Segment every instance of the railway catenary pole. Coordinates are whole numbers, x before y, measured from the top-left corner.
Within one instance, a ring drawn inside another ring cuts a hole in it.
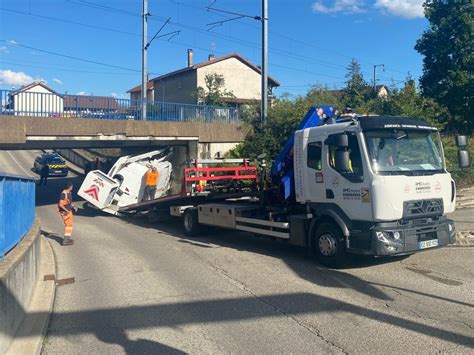
[[[261,17],[262,25],[262,59],[261,82],[261,119],[262,123],[266,121],[268,109],[268,0],[262,0],[262,19]]]
[[[141,120],[146,120],[147,88],[148,75],[147,60],[147,52],[148,50],[147,45],[148,41],[147,36],[147,28],[148,6],[148,0],[143,0],[142,19],[142,73],[141,96]]]

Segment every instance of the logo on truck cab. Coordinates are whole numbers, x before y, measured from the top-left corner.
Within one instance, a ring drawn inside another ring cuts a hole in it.
[[[97,185],[91,185],[91,188],[87,190],[84,191],[84,193],[88,195],[97,201],[98,201],[98,196],[100,189]]]
[[[431,184],[428,182],[416,182],[415,185],[415,192],[419,194],[428,193],[432,192],[431,191]]]

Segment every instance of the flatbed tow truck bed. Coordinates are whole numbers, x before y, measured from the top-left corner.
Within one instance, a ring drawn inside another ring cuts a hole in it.
[[[119,207],[118,212],[123,213],[128,213],[137,212],[145,210],[148,211],[152,208],[159,209],[165,209],[175,205],[195,205],[203,203],[207,203],[223,201],[231,199],[237,199],[247,197],[256,197],[260,194],[256,191],[248,191],[244,192],[222,193],[208,193],[200,195],[188,196],[183,196],[182,194],[178,194],[141,202],[136,204]]]

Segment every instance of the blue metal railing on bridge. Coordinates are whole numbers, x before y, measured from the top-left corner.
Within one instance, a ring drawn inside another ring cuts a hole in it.
[[[27,233],[33,224],[35,216],[35,179],[30,177],[10,175],[4,173],[0,173],[0,261],[2,261],[6,253],[11,250],[14,246],[18,244]]]
[[[47,117],[62,117],[108,119],[124,119],[139,120],[141,116],[141,101],[98,96],[72,95],[64,95],[52,93],[43,93],[24,91],[0,90],[0,100],[1,104],[0,115]],[[215,123],[240,123],[240,112],[238,108],[163,102],[147,101],[147,120],[154,121]]]

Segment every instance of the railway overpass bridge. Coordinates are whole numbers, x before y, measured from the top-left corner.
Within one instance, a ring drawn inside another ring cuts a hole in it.
[[[86,148],[111,148],[134,147],[153,148],[166,145],[187,147],[189,156],[193,158],[212,157],[218,152],[223,153],[231,149],[245,138],[245,132],[241,125],[232,123],[176,122],[78,118],[50,117],[40,117],[0,115],[0,150],[59,149]]]

